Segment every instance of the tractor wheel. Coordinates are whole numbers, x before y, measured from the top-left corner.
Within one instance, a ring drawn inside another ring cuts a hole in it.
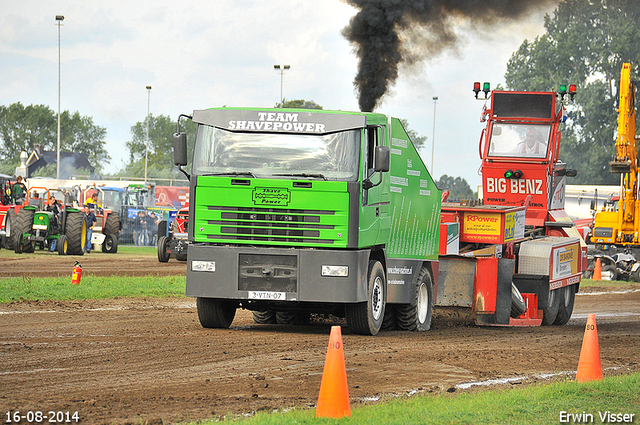
[[[158,241],[161,236],[166,236],[168,235],[167,230],[167,220],[162,220],[158,222],[158,233],[157,231],[158,237]]]
[[[276,316],[274,311],[266,310],[264,311],[253,311],[252,313],[254,322],[258,324],[272,324],[276,323]]]
[[[170,253],[167,252],[168,240],[166,236],[161,236],[158,241],[157,253],[158,259],[161,262],[168,262],[170,257]]]
[[[181,261],[187,261],[187,253],[182,253],[180,254],[175,254],[176,260]]]
[[[120,230],[120,218],[119,214],[115,212],[112,212],[108,214],[106,222],[103,229],[103,233],[106,235],[113,235],[117,236]]]
[[[14,249],[14,244],[13,235],[11,231],[12,225],[16,224],[16,219],[17,217],[14,208],[9,208],[6,214],[5,219],[5,249]]]
[[[559,307],[557,315],[553,325],[565,325],[570,319],[573,311],[575,299],[576,285],[570,285],[557,290],[559,293],[557,294],[560,299]]]
[[[553,325],[556,319],[560,307],[560,303],[562,300],[562,296],[559,290],[553,290],[549,291],[548,302],[546,306],[543,309],[542,307],[543,313],[542,325],[547,326]]]
[[[35,212],[35,210],[22,208],[16,217],[14,228],[15,233],[14,236],[15,253],[31,253],[35,251],[35,247],[32,241],[24,241],[24,233],[29,233],[32,228]],[[18,238],[19,234],[23,237]],[[19,245],[19,251],[17,250]]]
[[[24,235],[21,233],[16,235],[14,243],[14,249],[15,253],[20,254],[23,252]]]
[[[348,328],[354,333],[365,335],[377,335],[382,325],[386,301],[386,280],[383,266],[378,260],[370,260],[368,270],[368,294],[366,302],[350,304],[346,306],[345,310]]]
[[[401,329],[411,331],[426,331],[430,329],[433,310],[433,285],[431,276],[427,268],[422,268],[415,288],[414,299],[411,304],[398,305],[396,308],[396,317],[398,325]]]
[[[210,298],[197,297],[196,303],[199,321],[204,328],[227,328],[230,326],[234,319],[237,307],[237,303],[232,301]]]
[[[68,240],[66,235],[61,235],[58,240],[57,243],[57,250],[59,255],[67,255],[68,253]]]
[[[118,239],[117,234],[113,234],[109,233],[110,234],[105,234],[105,237],[101,249],[103,253],[117,253],[118,245]]]
[[[84,255],[87,237],[87,228],[86,215],[82,212],[70,212],[67,217],[64,234],[65,234],[68,240],[68,253],[72,255]]]

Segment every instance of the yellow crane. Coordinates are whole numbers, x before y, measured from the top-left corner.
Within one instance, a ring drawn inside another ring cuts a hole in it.
[[[639,237],[640,217],[640,203],[638,193],[638,175],[635,108],[636,82],[631,80],[631,63],[624,63],[621,72],[619,89],[618,124],[618,133],[616,141],[616,156],[614,161],[610,162],[611,172],[621,174],[621,195],[617,205],[613,204],[606,206],[604,210],[595,214],[592,242],[599,244],[612,244],[625,246],[640,245]]]

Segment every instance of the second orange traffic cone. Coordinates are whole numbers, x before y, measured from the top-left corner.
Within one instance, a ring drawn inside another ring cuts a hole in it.
[[[319,396],[316,411],[316,417],[323,417],[338,418],[350,416],[350,406],[344,353],[340,326],[332,326],[321,383]]]
[[[592,380],[601,380],[603,376],[600,357],[595,314],[589,314],[584,336],[577,370],[576,379],[579,382],[584,382]]]
[[[597,258],[595,264],[593,276],[593,280],[602,280],[601,269],[601,259],[599,258]]]

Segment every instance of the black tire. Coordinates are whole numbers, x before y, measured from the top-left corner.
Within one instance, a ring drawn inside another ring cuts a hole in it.
[[[14,249],[16,253],[31,253],[35,251],[35,245],[30,241],[24,241],[24,233],[29,233],[32,227],[35,213],[35,210],[22,208],[19,212],[16,217],[14,229],[15,230],[14,239]]]
[[[85,251],[87,236],[87,228],[86,215],[82,212],[69,212],[67,216],[64,233],[68,240],[68,253],[71,255],[84,255]]]
[[[24,235],[21,233],[17,234],[14,242],[14,252],[20,255],[23,251],[24,245]]]
[[[428,269],[423,267],[420,272],[417,282],[414,289],[414,298],[412,304],[405,304],[396,306],[396,315],[397,323],[400,329],[411,331],[426,331],[430,329],[433,311],[433,282]]]
[[[113,234],[105,234],[105,237],[103,241],[101,249],[103,253],[117,253],[118,247],[118,239],[117,235]]]
[[[167,236],[167,220],[160,220],[158,223],[158,240],[159,242],[159,238],[163,236]]]
[[[254,322],[258,324],[272,324],[276,323],[276,316],[274,311],[266,310],[264,311],[253,311],[252,313]]]
[[[167,251],[168,240],[166,236],[161,236],[159,240],[158,241],[157,254],[159,262],[165,262],[165,263],[169,261],[170,255]]]
[[[573,311],[575,299],[575,295],[577,286],[575,285],[570,285],[557,290],[559,293],[560,302],[558,312],[555,320],[553,325],[565,325],[570,319]]]
[[[175,256],[176,260],[181,261],[187,261],[187,253],[182,253],[180,254],[176,254]]]
[[[640,282],[640,268],[638,268],[638,269],[632,272],[631,275],[632,280],[636,282]]]
[[[112,212],[107,215],[107,219],[102,232],[106,235],[114,235],[116,240],[120,230],[120,218],[119,214],[115,212]]]
[[[384,313],[386,302],[386,279],[383,266],[378,260],[370,260],[368,270],[368,285],[367,302],[348,304],[345,309],[347,324],[349,328],[353,333],[365,335],[377,335],[381,328],[384,317]]]
[[[276,312],[275,315],[276,319],[276,323],[284,325],[301,325],[308,324],[310,320],[310,316],[309,313],[299,312]]]
[[[58,240],[57,242],[57,246],[56,247],[59,255],[67,255],[68,253],[68,240],[66,236],[67,235],[61,235]]]
[[[601,270],[603,272],[609,272],[611,282],[618,279],[618,275],[617,270],[615,266],[610,264],[605,264],[607,265],[602,265]]]
[[[232,301],[210,298],[197,297],[197,309],[199,321],[204,328],[228,328],[231,324],[235,316],[237,305],[236,303]]]
[[[526,305],[524,299],[519,291],[512,281],[512,288],[511,295],[512,299],[511,304],[511,317],[517,318],[526,312]]]
[[[5,218],[5,248],[12,250],[14,249],[14,242],[13,235],[11,230],[16,221],[17,216],[13,207],[11,207],[7,212]]]
[[[387,304],[385,307],[385,311],[382,325],[380,330],[387,331],[391,331],[397,329],[396,312],[396,306],[392,304]]]
[[[542,307],[543,313],[542,325],[547,326],[553,325],[556,319],[560,305],[561,299],[562,298],[561,293],[557,290],[553,290],[549,292],[549,294],[547,306]]]

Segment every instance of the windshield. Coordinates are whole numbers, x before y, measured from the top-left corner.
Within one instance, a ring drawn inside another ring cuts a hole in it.
[[[320,177],[329,180],[357,180],[359,163],[360,129],[344,131],[321,135],[310,135],[275,133],[236,133],[209,126],[199,125],[194,152],[193,175],[245,174],[257,177],[284,176],[296,175],[306,177]]]
[[[545,158],[547,155],[551,125],[529,124],[511,124],[495,123],[492,128],[489,149],[489,157],[512,157],[535,158]]]

